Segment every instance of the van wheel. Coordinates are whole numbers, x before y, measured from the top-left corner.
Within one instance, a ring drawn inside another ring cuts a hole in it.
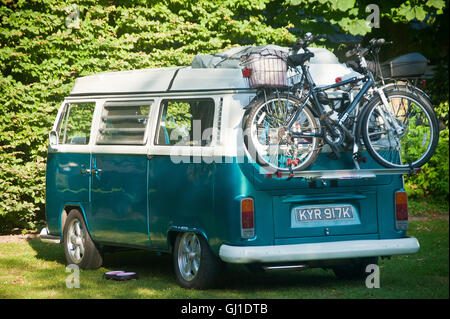
[[[371,264],[378,265],[378,257],[370,257],[368,258],[360,258],[352,261],[344,265],[335,266],[332,269],[335,274],[337,278],[345,280],[359,280],[364,279],[370,274],[366,272],[366,267]]]
[[[213,254],[209,246],[204,237],[192,232],[185,233],[179,233],[176,239],[173,255],[174,268],[177,280],[182,287],[187,288],[202,289],[209,288],[213,286],[222,268],[223,264],[221,260]]]
[[[82,214],[76,209],[72,209],[69,213],[66,219],[63,232],[64,247],[66,259],[68,264],[76,264],[82,269],[97,269],[102,265],[103,259],[101,253],[96,247],[89,234]]]

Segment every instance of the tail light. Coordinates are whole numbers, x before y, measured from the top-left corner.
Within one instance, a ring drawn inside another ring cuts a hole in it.
[[[396,229],[399,230],[407,230],[408,226],[408,206],[407,193],[404,191],[397,191],[395,194],[395,219]]]
[[[254,222],[254,203],[252,198],[246,198],[241,200],[241,237],[244,238],[250,238],[254,237],[254,229],[255,231]]]

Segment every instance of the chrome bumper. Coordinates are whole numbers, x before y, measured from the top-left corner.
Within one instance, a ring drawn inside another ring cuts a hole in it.
[[[264,246],[239,246],[221,245],[219,252],[219,256],[223,261],[233,263],[257,263],[280,262],[308,261],[319,260],[341,259],[354,258],[377,256],[386,256],[417,253],[420,247],[419,242],[413,236],[408,238],[377,240],[361,240],[303,244]]]
[[[42,242],[49,243],[57,244],[61,243],[61,239],[60,236],[56,236],[52,235],[49,234],[48,228],[43,228],[40,233],[40,239]]]

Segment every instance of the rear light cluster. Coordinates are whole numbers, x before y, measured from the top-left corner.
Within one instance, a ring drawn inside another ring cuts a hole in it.
[[[241,200],[241,207],[240,211],[241,213],[241,237],[246,239],[254,237],[255,233],[254,212],[254,203],[252,198],[246,198]]]
[[[402,190],[403,191],[397,191],[395,194],[395,225],[397,230],[407,230],[408,226],[408,203],[407,194],[406,192]]]

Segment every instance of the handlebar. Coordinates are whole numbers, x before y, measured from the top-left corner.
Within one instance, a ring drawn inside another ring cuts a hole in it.
[[[376,39],[374,38],[369,41],[369,44],[371,47],[380,46],[384,45],[386,42],[384,38]]]
[[[384,45],[390,44],[394,43],[391,41],[387,42],[385,39],[381,38],[378,39],[374,38],[369,41],[369,44],[367,48],[362,48],[360,44],[359,44],[354,48],[346,52],[345,55],[348,59],[349,58],[355,55],[361,57],[365,56],[368,52],[373,51],[379,48]]]
[[[318,40],[325,38],[326,36],[322,34],[323,35],[313,35],[312,33],[308,32],[307,32],[302,40],[302,38],[300,38],[294,43],[293,48],[294,51],[299,51],[297,50],[303,49],[305,50],[309,45],[309,44],[313,43]]]
[[[367,54],[368,52],[378,48],[384,45],[390,44],[394,43],[392,41],[388,42],[382,38],[377,39],[373,37],[369,42],[368,48],[362,48],[359,44],[353,49],[346,52],[345,55],[348,58],[355,55],[363,56]],[[300,38],[294,43],[292,47],[295,52],[301,49],[307,49],[308,45],[326,37],[324,34],[320,35],[314,35],[308,31],[303,38]]]

